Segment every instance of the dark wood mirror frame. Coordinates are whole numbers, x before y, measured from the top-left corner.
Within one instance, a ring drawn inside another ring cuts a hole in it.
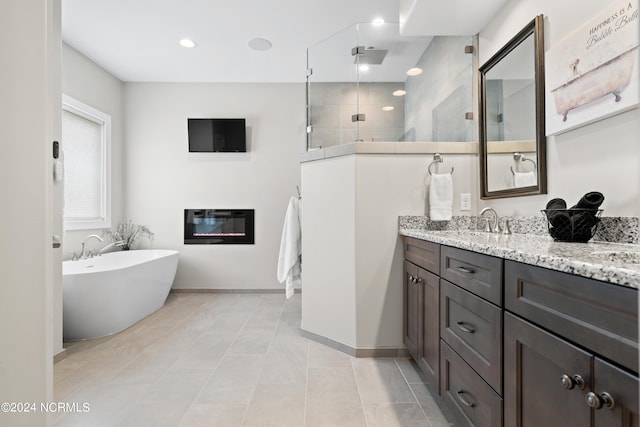
[[[544,50],[544,42],[543,15],[538,15],[485,63],[478,70],[479,86],[479,148],[480,170],[480,195],[482,199],[491,199],[542,194],[546,194],[546,146],[545,121]],[[487,112],[486,103],[487,96],[486,91],[486,73],[494,67],[520,44],[532,34],[534,38],[535,96],[536,135],[537,173],[537,185],[527,187],[502,189],[494,191],[489,191],[488,168],[488,156],[487,125],[486,116]]]

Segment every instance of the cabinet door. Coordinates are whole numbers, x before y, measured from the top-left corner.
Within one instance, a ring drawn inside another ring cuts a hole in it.
[[[591,410],[585,403],[585,395],[591,383],[591,355],[567,342],[508,313],[504,314],[504,389],[505,427],[583,427],[591,425]],[[575,384],[575,375],[580,375],[586,385],[584,389]]]
[[[419,353],[418,364],[429,379],[437,387],[439,387],[439,377],[440,371],[439,367],[440,351],[439,326],[439,299],[440,293],[439,278],[423,269],[418,268],[418,281],[421,288],[421,304],[422,308],[421,319],[421,334],[420,341],[421,347]]]
[[[630,374],[606,362],[596,358],[594,365],[594,384],[593,391],[603,405],[599,408],[594,410],[594,422],[595,427],[638,427],[639,423],[638,406],[639,398],[638,385],[638,377]],[[606,404],[606,398],[600,397],[605,393],[613,398],[613,406],[609,408]]]
[[[413,359],[419,361],[419,353],[420,343],[418,342],[419,336],[419,329],[421,310],[421,294],[420,290],[421,286],[416,279],[418,276],[418,267],[404,260],[403,300],[403,341]]]

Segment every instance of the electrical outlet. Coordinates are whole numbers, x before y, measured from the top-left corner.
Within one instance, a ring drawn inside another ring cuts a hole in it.
[[[471,209],[471,197],[470,193],[461,193],[460,196],[460,210],[463,211],[470,211]]]

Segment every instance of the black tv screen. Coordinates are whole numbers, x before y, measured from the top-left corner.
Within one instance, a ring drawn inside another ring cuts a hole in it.
[[[246,152],[246,140],[245,119],[241,118],[222,119],[188,118],[188,130],[189,152]]]

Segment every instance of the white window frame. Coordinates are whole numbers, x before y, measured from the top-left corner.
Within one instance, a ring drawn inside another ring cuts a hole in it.
[[[62,109],[77,115],[98,124],[101,128],[101,200],[100,217],[92,218],[64,218],[64,230],[106,229],[111,228],[111,116],[101,111],[63,93],[62,98]],[[62,142],[62,150],[64,155],[64,139]]]

